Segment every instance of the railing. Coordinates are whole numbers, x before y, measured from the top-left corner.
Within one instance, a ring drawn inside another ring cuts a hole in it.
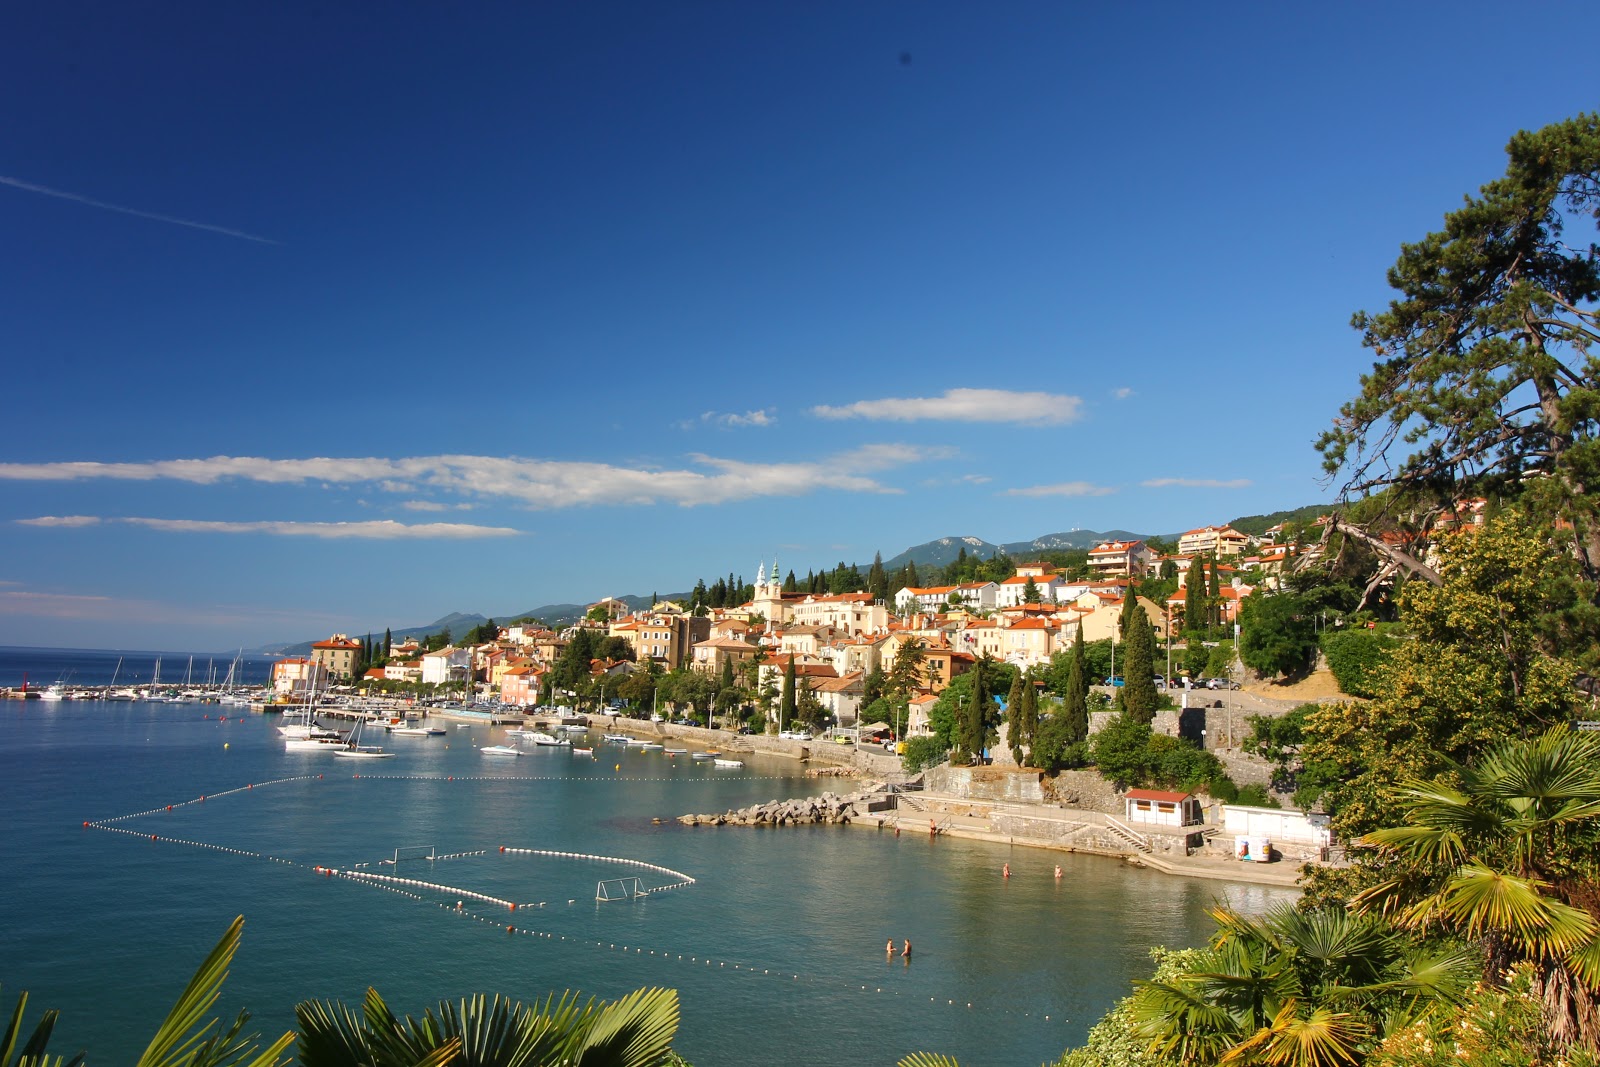
[[[1142,834],[1109,815],[1104,815],[1107,827],[1116,835],[1122,838],[1142,852],[1149,853],[1154,849],[1151,840],[1147,835]]]

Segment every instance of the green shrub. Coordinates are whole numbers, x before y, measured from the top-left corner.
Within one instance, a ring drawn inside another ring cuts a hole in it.
[[[937,764],[944,759],[948,750],[947,744],[937,736],[923,736],[911,738],[905,741],[905,750],[902,756],[903,771],[908,774],[915,774],[927,767]]]
[[[1207,785],[1206,790],[1211,797],[1224,804],[1233,804],[1238,802],[1239,789],[1235,782],[1226,773],[1213,777]]]
[[[1254,784],[1250,784],[1239,788],[1234,803],[1246,806],[1268,808],[1280,808],[1281,804],[1262,786]]]
[[[1394,639],[1365,628],[1327,632],[1321,636],[1320,645],[1329,667],[1343,693],[1368,699],[1375,696],[1376,671],[1388,659],[1397,643]]]

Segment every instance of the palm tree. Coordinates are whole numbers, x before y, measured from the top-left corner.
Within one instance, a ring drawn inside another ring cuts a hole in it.
[[[1360,1047],[1370,1036],[1413,1021],[1442,1004],[1454,1003],[1477,976],[1476,958],[1466,951],[1424,952],[1374,918],[1354,916],[1341,909],[1298,910],[1286,904],[1255,920],[1221,908],[1212,911],[1219,928],[1198,967],[1166,982],[1141,982],[1130,1003],[1138,1033],[1151,1041],[1151,1051],[1186,1064],[1270,1064],[1291,1067],[1337,1067],[1358,1062]]]
[[[453,1004],[443,1002],[417,1019],[396,1017],[375,989],[368,990],[360,1015],[338,1002],[304,1001],[295,1008],[301,1031],[297,1053],[300,1067],[443,1067],[452,1063],[477,1067],[544,1067],[563,1063],[591,1067],[654,1067],[679,1062],[669,1047],[678,1027],[678,1002],[675,990],[641,989],[609,1005],[591,1000],[581,1004],[574,995],[551,996],[532,1007],[500,997],[475,996]]]
[[[1596,886],[1600,868],[1600,737],[1562,726],[1529,740],[1508,741],[1492,749],[1475,767],[1457,769],[1459,788],[1442,782],[1406,781],[1398,797],[1404,825],[1372,832],[1362,840],[1398,862],[1399,872],[1356,896],[1355,909],[1389,915],[1409,930],[1444,930],[1482,941],[1489,951],[1491,976],[1519,960],[1533,961],[1551,1035],[1561,1043],[1600,1044],[1600,899]]]

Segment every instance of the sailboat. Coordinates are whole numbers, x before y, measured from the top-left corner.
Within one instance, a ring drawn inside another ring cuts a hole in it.
[[[392,758],[396,753],[384,751],[380,746],[361,746],[359,742],[364,720],[358,719],[349,734],[344,746],[335,750],[334,754],[336,758],[355,759],[371,759]]]

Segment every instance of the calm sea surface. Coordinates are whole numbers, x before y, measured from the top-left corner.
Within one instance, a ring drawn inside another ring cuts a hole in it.
[[[1165,877],[1101,858],[856,829],[692,829],[650,822],[836,787],[801,777],[794,761],[749,756],[740,771],[599,744],[595,760],[548,748],[510,759],[481,756],[476,747],[503,741],[504,730],[476,727],[430,738],[382,738],[398,758],[362,763],[284,751],[270,716],[216,717],[236,709],[175,704],[3,701],[0,705],[0,872],[0,978],[7,995],[28,988],[31,1009],[60,1008],[56,1052],[86,1049],[102,1064],[136,1056],[194,968],[234,915],[246,916],[244,943],[223,997],[227,1012],[248,1006],[264,1033],[290,1029],[297,999],[339,997],[355,1005],[371,984],[403,1013],[480,990],[531,1000],[569,988],[608,998],[648,985],[677,988],[683,1010],[677,1048],[698,1067],[777,1064],[889,1064],[917,1049],[953,1053],[968,1065],[1040,1063],[1081,1040],[1085,1029],[1147,969],[1150,944],[1198,945],[1210,927],[1202,909],[1220,897],[1254,910],[1283,897],[1276,890]],[[433,845],[439,855],[488,849],[488,855],[401,864],[399,875],[546,907],[509,911],[446,891],[409,889],[422,899],[312,872],[315,865],[385,872],[396,847]],[[629,858],[683,871],[697,883],[634,901],[595,903],[597,881],[638,873],[650,887],[674,881],[666,875],[579,859],[501,855],[500,846]],[[119,653],[68,653],[0,649],[0,680],[54,680],[69,657],[80,682],[108,681]],[[885,960],[884,941],[911,939],[913,961]],[[133,833],[82,828],[84,823],[155,810],[111,825]]]

